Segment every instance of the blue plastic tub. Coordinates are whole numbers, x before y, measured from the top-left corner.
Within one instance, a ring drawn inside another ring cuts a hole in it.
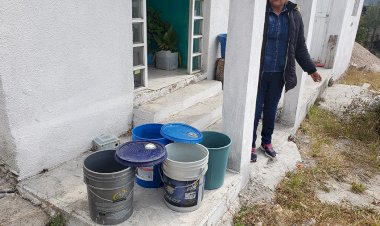
[[[161,177],[162,173],[161,164],[150,167],[141,167],[137,168],[136,179],[136,183],[141,186],[145,188],[158,188],[164,186]],[[144,124],[134,128],[132,131],[132,140],[135,141],[141,140],[146,141],[154,141],[160,143],[164,145],[171,143],[171,141],[163,137],[160,133],[161,127],[164,125],[160,124],[153,123],[151,124]]]
[[[148,61],[148,65],[154,65],[154,57],[153,53],[148,53],[147,55]]]
[[[221,46],[221,56],[224,60],[225,58],[226,45],[227,39],[227,34],[221,34],[219,35],[218,36],[218,41],[220,42]]]

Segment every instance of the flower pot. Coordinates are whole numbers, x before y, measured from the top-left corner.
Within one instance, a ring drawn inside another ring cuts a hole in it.
[[[156,53],[156,68],[166,70],[174,70],[178,69],[178,52],[164,51],[160,51]]]

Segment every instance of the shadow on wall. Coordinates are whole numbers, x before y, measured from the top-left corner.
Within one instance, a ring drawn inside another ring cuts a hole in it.
[[[15,147],[9,126],[9,120],[7,116],[5,98],[5,94],[4,92],[1,77],[0,80],[0,166],[3,162],[10,167],[12,171],[17,172],[18,172],[18,169],[16,163],[16,153],[12,151],[17,149]]]

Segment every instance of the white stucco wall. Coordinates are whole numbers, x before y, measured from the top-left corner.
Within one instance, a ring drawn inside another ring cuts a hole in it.
[[[2,0],[0,6],[0,62],[0,77],[3,89],[0,93],[0,104],[6,106],[6,110],[0,111],[3,123],[3,115],[7,116],[9,132],[1,126],[0,131],[7,134],[1,139],[9,141],[9,136],[14,138],[15,148],[1,147],[1,156],[11,153],[16,153],[12,168],[19,171],[20,179],[36,174],[44,168],[48,168],[73,158],[90,148],[92,139],[103,132],[118,135],[129,129],[131,124],[133,103],[131,2],[122,0],[106,1],[99,0],[65,1],[54,0],[42,1]]]
[[[214,79],[215,75],[215,65],[216,59],[221,57],[219,44],[217,38],[218,34],[227,33],[228,26],[229,10],[230,0],[210,0],[205,2],[205,8],[206,10],[205,15],[207,15],[205,19],[205,37],[204,68],[208,79]]]
[[[344,14],[338,15],[336,16],[340,17],[344,16],[340,35],[339,36],[338,45],[335,58],[333,70],[333,78],[338,79],[348,68],[351,57],[356,35],[358,28],[364,0],[361,0],[359,5],[358,12],[356,16],[352,16],[353,8],[354,8],[355,0],[347,1],[347,6]],[[335,5],[335,1],[333,10],[337,9],[342,7],[342,5]],[[334,28],[335,20],[330,20]]]

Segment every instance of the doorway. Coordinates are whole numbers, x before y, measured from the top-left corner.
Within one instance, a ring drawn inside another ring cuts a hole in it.
[[[203,35],[204,24],[203,11],[203,0],[132,0],[132,13],[133,43],[133,72],[135,88],[144,87],[149,87],[149,80],[155,79],[167,75],[191,75],[202,71]],[[152,37],[149,28],[151,29],[160,24],[157,18],[157,14],[159,14],[160,20],[170,25],[175,32],[178,41],[176,46],[178,50],[179,58],[179,67],[175,72],[162,70],[155,68],[154,59],[154,54],[160,49]]]
[[[317,11],[315,17],[315,21],[313,35],[313,44],[311,47],[310,52],[312,59],[316,62],[322,63],[322,64],[326,63],[325,60],[325,56],[327,41],[326,39],[327,35],[327,30],[329,25],[330,17],[330,11],[332,7],[332,0],[319,0],[317,6]]]

